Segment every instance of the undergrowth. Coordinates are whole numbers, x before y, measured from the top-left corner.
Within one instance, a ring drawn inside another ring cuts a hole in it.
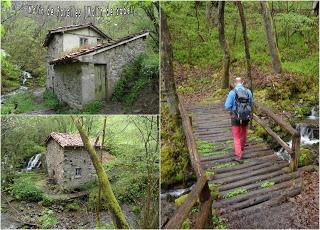
[[[131,106],[135,102],[139,96],[139,94],[145,87],[150,86],[157,84],[159,76],[159,58],[158,54],[153,53],[151,54],[143,54],[139,56],[129,63],[123,71],[121,75],[120,80],[117,82],[113,92],[112,99],[113,101],[124,102],[127,106]]]

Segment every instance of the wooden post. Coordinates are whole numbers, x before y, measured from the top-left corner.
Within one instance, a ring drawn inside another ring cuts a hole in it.
[[[292,150],[293,154],[291,163],[290,164],[291,171],[296,171],[298,167],[298,162],[300,154],[300,137],[301,139],[300,135],[294,135],[292,139]]]
[[[191,127],[193,126],[192,121],[192,115],[190,114],[188,115],[189,119],[189,120]]]

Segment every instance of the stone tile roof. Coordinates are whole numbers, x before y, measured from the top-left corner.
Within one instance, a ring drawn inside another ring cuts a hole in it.
[[[71,25],[60,27],[50,30],[49,31],[45,38],[45,40],[43,46],[46,47],[49,45],[55,33],[61,33],[67,31],[75,30],[85,28],[90,28],[96,32],[105,39],[112,40],[112,38],[108,36],[98,28],[91,23],[87,23],[89,24]]]
[[[141,32],[133,34],[130,35],[119,39],[114,41],[110,41],[105,43],[99,44],[95,46],[86,46],[79,50],[73,51],[61,57],[55,59],[49,62],[49,64],[54,64],[67,62],[72,61],[79,61],[74,59],[74,58],[94,52],[105,48],[107,49],[109,48],[111,49],[120,45],[122,45],[143,37],[145,37],[150,33],[147,31],[141,31]]]
[[[46,140],[45,143],[47,144],[51,138],[57,142],[60,146],[64,148],[67,147],[84,147],[84,145],[80,136],[80,134],[59,133],[54,132],[52,132]],[[99,142],[94,146],[97,147],[101,147],[101,142]],[[94,144],[95,140],[90,139],[91,143]]]

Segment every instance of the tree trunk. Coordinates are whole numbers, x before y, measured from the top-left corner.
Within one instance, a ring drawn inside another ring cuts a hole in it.
[[[160,9],[161,25],[161,74],[163,81],[164,79],[166,93],[167,95],[167,99],[169,107],[169,112],[171,116],[175,116],[179,114],[179,111],[178,106],[179,102],[178,97],[176,92],[176,88],[173,70],[173,54],[172,50],[171,39],[166,16],[162,9]]]
[[[271,57],[272,59],[272,68],[274,73],[281,73],[282,70],[280,56],[278,48],[276,44],[276,40],[274,31],[273,30],[273,25],[269,9],[268,3],[264,1],[260,1],[260,6],[262,11],[264,22],[265,29],[268,43]]]
[[[223,81],[222,88],[226,89],[227,88],[229,87],[229,78],[230,58],[230,54],[228,44],[225,38],[225,34],[224,29],[225,26],[224,21],[224,15],[225,1],[219,1],[218,6],[218,23],[219,37],[219,41],[222,48],[224,52],[223,71]]]
[[[101,225],[101,219],[100,215],[101,205],[101,186],[99,182],[99,185],[97,199],[96,209],[97,221],[96,220],[98,227],[97,225],[98,229],[99,229]],[[102,150],[104,146],[105,140],[106,123],[106,117],[105,115],[103,129],[101,148],[100,149]],[[100,161],[102,164],[102,152],[101,150],[100,157]]]
[[[99,181],[99,183],[106,198],[108,210],[110,211],[112,221],[113,221],[115,228],[124,229],[128,229],[129,227],[124,215],[121,210],[121,208],[113,192],[107,175],[102,165],[94,148],[90,142],[89,138],[86,131],[81,124],[80,118],[72,116],[73,121],[79,131],[80,135],[85,147],[86,148],[95,168]]]
[[[236,4],[238,8],[241,22],[242,26],[242,31],[244,44],[246,61],[246,78],[248,79],[249,83],[249,87],[252,92],[252,90],[253,84],[252,86],[251,68],[251,64],[249,48],[249,42],[247,34],[247,30],[246,23],[243,6],[241,2],[242,1],[237,1]]]

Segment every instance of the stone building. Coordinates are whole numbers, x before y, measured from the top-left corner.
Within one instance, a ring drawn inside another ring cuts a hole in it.
[[[46,153],[46,163],[49,179],[55,183],[61,186],[62,189],[67,190],[71,190],[79,187],[90,182],[95,181],[96,177],[95,170],[91,160],[84,146],[81,138],[79,134],[57,133],[51,133],[46,141],[47,152]],[[98,154],[103,153],[103,160],[108,160],[113,159],[113,156],[104,152],[100,151],[101,144],[95,144],[95,147]]]
[[[139,55],[145,52],[146,46],[146,39],[149,33],[145,31],[115,40],[112,39],[92,24],[87,24],[83,25],[74,25],[62,27],[50,30],[45,39],[44,46],[48,49],[47,62],[47,89],[54,92],[58,96],[59,100],[65,102],[71,107],[81,109],[87,103],[97,100],[108,100],[112,95],[116,83],[120,78],[121,73],[125,65]]]

